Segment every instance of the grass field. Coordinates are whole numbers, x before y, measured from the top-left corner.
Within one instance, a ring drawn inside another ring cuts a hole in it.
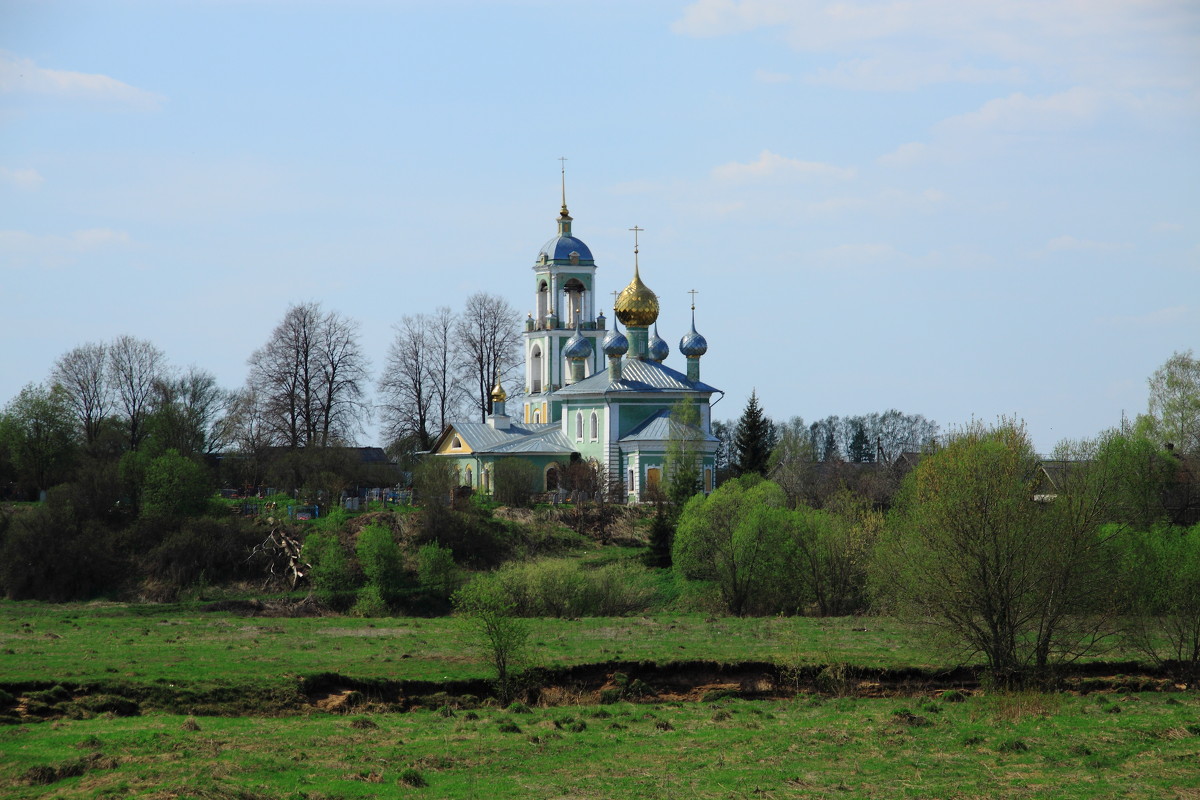
[[[350,717],[321,714],[279,718],[189,718],[167,715],[0,727],[0,792],[6,798],[197,798],[229,800],[396,797],[493,798],[897,798],[1184,798],[1200,796],[1200,698],[1182,694],[1070,695],[1019,694],[968,698],[964,701],[800,697],[789,701],[564,707],[519,713],[495,708]]]
[[[488,677],[486,666],[472,653],[464,630],[451,618],[260,618],[201,612],[187,606],[146,606],[107,604],[64,605],[0,602],[0,683],[46,680],[80,682],[107,680],[253,684],[320,672],[336,672],[360,678],[433,680]],[[620,660],[665,662],[698,658],[722,662],[791,660],[814,664],[840,662],[869,667],[935,666],[910,633],[889,618],[715,618],[698,615],[659,615],[648,617],[531,620],[531,662],[547,667]]]
[[[459,624],[449,618],[262,618],[203,611],[190,606],[0,602],[0,685],[97,683],[208,690],[199,708],[237,708],[208,703],[225,688],[263,690],[261,708],[249,701],[244,715],[185,717],[160,709],[192,707],[142,701],[142,714],[0,725],[0,798],[120,798],[234,800],[424,797],[455,798],[1058,798],[1200,798],[1200,698],[1195,693],[1007,694],[944,697],[927,689],[909,697],[833,697],[804,693],[790,699],[627,703],[503,709],[491,704],[381,714],[382,703],[337,715],[294,701],[300,677],[328,672],[363,680],[457,680],[489,677]],[[530,620],[533,663],[549,667],[617,661],[828,664],[889,668],[939,667],[911,631],[886,618],[711,618],[700,615],[658,615],[645,617]]]

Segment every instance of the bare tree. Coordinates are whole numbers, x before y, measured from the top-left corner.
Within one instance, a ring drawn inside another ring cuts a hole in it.
[[[108,349],[109,375],[118,403],[124,414],[130,449],[136,450],[145,436],[144,423],[153,401],[155,388],[165,375],[166,365],[164,353],[150,342],[125,335],[116,339]]]
[[[491,390],[497,381],[503,382],[519,367],[519,349],[520,339],[518,313],[502,298],[482,292],[477,292],[469,297],[456,327],[456,338],[460,348],[465,382],[469,382],[472,408],[479,411],[481,421],[486,419],[491,410]]]
[[[316,352],[318,368],[317,414],[318,424],[315,437],[322,448],[339,441],[352,441],[355,433],[361,430],[363,417],[367,415],[368,408],[363,399],[365,385],[369,378],[364,354],[359,345],[358,322],[330,311],[320,319],[318,345]]]
[[[91,444],[99,434],[102,421],[109,411],[112,400],[112,388],[107,378],[107,346],[102,343],[87,343],[71,350],[58,359],[52,372],[52,380],[62,388],[65,398],[76,416],[86,444]]]
[[[156,385],[155,409],[147,425],[164,448],[174,449],[186,456],[213,454],[228,445],[232,439],[232,420],[228,417],[234,394],[220,387],[214,375],[193,365],[177,378],[165,378]]]
[[[357,324],[333,312],[324,313],[317,302],[291,306],[266,343],[250,357],[251,374],[247,386],[255,395],[267,424],[281,443],[292,448],[307,446],[327,446],[335,441],[352,438],[364,411],[363,384],[366,379],[366,362],[358,343]]]
[[[378,385],[385,436],[389,442],[405,437],[414,437],[420,451],[431,446],[430,418],[433,404],[432,334],[428,329],[428,318],[423,315],[406,315],[395,327],[395,336],[389,348],[386,365]]]
[[[445,429],[451,420],[457,418],[462,404],[463,394],[462,388],[455,380],[456,365],[460,360],[455,335],[456,319],[449,307],[438,307],[428,320],[427,332],[430,356],[429,362],[431,370],[432,422],[436,424],[435,435]]]

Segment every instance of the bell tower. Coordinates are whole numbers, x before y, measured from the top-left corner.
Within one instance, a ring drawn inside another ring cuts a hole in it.
[[[568,342],[577,333],[591,343],[591,353],[583,365],[585,377],[601,369],[601,341],[605,334],[607,319],[596,311],[595,262],[589,247],[572,233],[573,219],[569,212],[565,195],[565,157],[561,171],[562,199],[560,212],[556,220],[557,234],[541,248],[533,265],[535,296],[534,308],[525,321],[524,341],[526,362],[526,398],[524,402],[524,422],[529,423],[558,421],[557,407],[552,396],[555,390],[567,384],[571,369],[564,352]]]

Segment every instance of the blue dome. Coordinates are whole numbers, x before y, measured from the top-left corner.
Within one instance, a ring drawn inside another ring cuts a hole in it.
[[[578,327],[574,335],[568,341],[563,351],[563,355],[569,359],[586,359],[591,357],[593,351],[590,340],[582,335]]]
[[[593,262],[593,256],[587,245],[577,238],[571,236],[559,235],[548,241],[541,249],[538,254],[539,258],[544,254],[550,261],[569,261],[571,252],[577,253],[580,262]]]
[[[699,357],[704,355],[707,351],[708,346],[705,338],[695,330],[694,320],[690,331],[682,337],[679,347],[680,353],[687,357]]]
[[[608,333],[602,343],[602,349],[606,356],[611,357],[619,357],[623,356],[628,352],[629,344],[627,338],[618,330],[614,326],[614,329]]]
[[[658,362],[664,361],[668,356],[670,351],[667,342],[660,337],[656,326],[653,334],[650,338],[648,344],[648,355],[651,360]]]

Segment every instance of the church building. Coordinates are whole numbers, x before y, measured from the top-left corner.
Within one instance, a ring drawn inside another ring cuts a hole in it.
[[[432,453],[452,460],[462,485],[490,494],[497,460],[512,456],[535,464],[541,477],[539,489],[549,492],[565,489],[565,470],[577,460],[593,463],[609,487],[620,486],[620,494],[633,503],[645,498],[663,481],[670,442],[683,440],[698,457],[703,491],[712,492],[717,442],[711,431],[710,399],[721,391],[700,380],[700,360],[707,350],[707,341],[696,331],[694,303],[691,328],[680,340],[679,352],[686,360],[686,373],[665,365],[671,349],[657,331],[658,297],[641,281],[635,237],[633,278],[615,299],[613,328],[608,330],[605,315],[596,311],[596,263],[588,246],[574,235],[564,193],[555,236],[540,249],[533,266],[535,302],[524,329],[525,392],[510,417],[505,389],[497,382],[492,392],[492,412],[484,422],[454,422],[433,443]],[[686,425],[671,417],[673,409],[689,399],[695,406],[696,425]]]

